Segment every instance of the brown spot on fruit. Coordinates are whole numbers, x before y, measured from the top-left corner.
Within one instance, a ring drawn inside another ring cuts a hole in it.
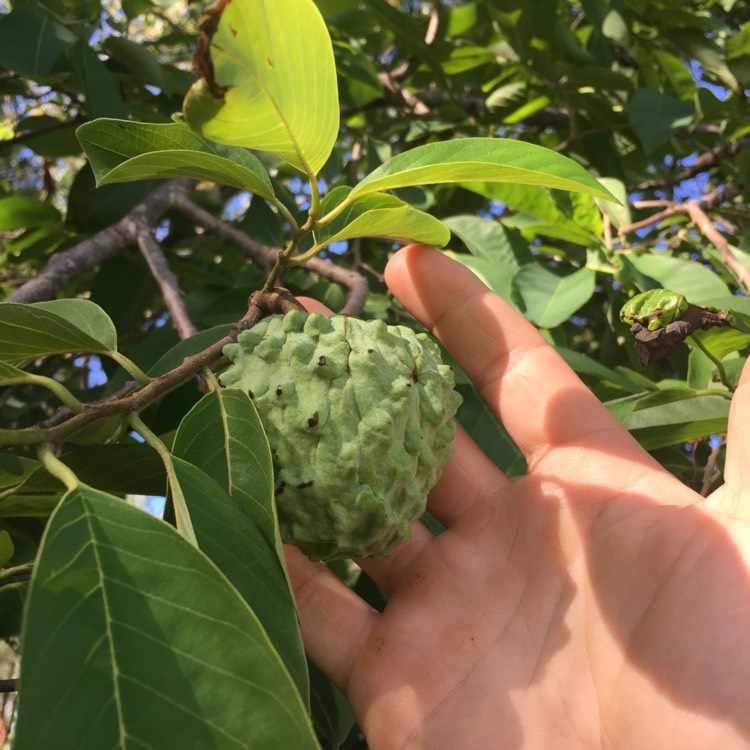
[[[282,481],[278,487],[275,490],[274,494],[277,496],[281,495],[283,493],[286,486],[286,482]]]
[[[297,485],[297,490],[302,490],[310,487],[314,485],[314,480],[310,480],[310,481],[302,483]]]
[[[308,420],[308,426],[311,428],[315,427],[319,422],[320,418],[319,412],[316,411]]]
[[[319,366],[323,366],[325,365],[327,361],[324,355],[318,358],[318,364]]]
[[[278,385],[275,392],[276,392],[277,397],[280,397],[283,393],[283,389],[281,385]]]

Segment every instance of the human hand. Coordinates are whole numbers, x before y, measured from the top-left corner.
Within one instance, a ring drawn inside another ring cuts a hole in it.
[[[383,614],[374,611],[326,569],[288,547],[287,558],[308,654],[347,695],[371,750],[485,750],[525,748],[725,749],[750,747],[750,367],[746,367],[732,404],[725,470],[726,484],[707,499],[690,490],[653,460],[618,423],[532,327],[460,265],[427,247],[409,246],[396,255],[385,272],[389,287],[410,311],[443,341],[527,457],[528,474],[513,482],[500,472],[459,427],[453,456],[429,498],[429,510],[447,529],[436,537],[417,522],[411,539],[386,559],[361,561],[361,565],[389,599]]]

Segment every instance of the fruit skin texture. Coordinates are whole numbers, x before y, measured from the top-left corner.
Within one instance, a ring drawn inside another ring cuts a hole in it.
[[[403,326],[387,326],[382,320],[364,321],[346,316],[332,316],[295,310],[283,316],[270,316],[239,335],[237,343],[226,346],[223,353],[234,363],[220,376],[224,386],[241,388],[251,395],[266,429],[274,461],[277,508],[282,539],[299,547],[311,558],[328,561],[354,557],[384,557],[410,536],[410,526],[424,512],[427,496],[451,454],[455,425],[453,418],[462,399],[454,389],[453,369],[442,363],[438,346],[430,337]]]

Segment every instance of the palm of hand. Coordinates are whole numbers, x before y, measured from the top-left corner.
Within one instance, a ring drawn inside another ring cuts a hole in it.
[[[742,647],[750,632],[750,527],[740,520],[741,455],[728,454],[727,481],[709,505],[653,462],[528,327],[511,320],[498,299],[457,287],[476,283],[447,266],[442,277],[426,250],[413,248],[405,263],[431,264],[429,276],[414,268],[392,270],[389,283],[419,318],[434,326],[528,457],[529,475],[512,483],[487,460],[464,433],[458,433],[454,457],[431,496],[430,509],[447,527],[437,538],[417,525],[413,540],[382,561],[368,561],[362,566],[390,596],[385,612],[379,616],[293,553],[290,559],[306,644],[312,655],[346,691],[372,750],[508,748],[721,748],[750,746],[749,650]],[[444,315],[435,288],[453,284],[453,299],[470,299],[463,310]],[[471,342],[466,337],[466,315],[484,323]],[[424,276],[424,289],[413,283]]]

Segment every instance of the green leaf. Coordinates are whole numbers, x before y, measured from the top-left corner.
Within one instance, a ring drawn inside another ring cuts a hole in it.
[[[565,361],[568,366],[576,372],[582,375],[590,375],[602,380],[609,381],[632,393],[642,393],[642,389],[628,378],[622,374],[579,352],[563,347],[555,347],[557,351]]]
[[[86,108],[88,117],[92,119],[100,117],[126,117],[127,111],[116,81],[96,52],[81,38],[67,54],[71,63],[81,79],[81,86],[86,99]]]
[[[658,147],[668,139],[675,130],[691,123],[695,113],[693,105],[661,93],[653,89],[641,88],[633,94],[630,100],[629,113],[629,119],[630,123],[640,139],[644,149],[647,154],[653,153]]]
[[[34,750],[45,747],[87,750],[175,747],[258,749],[298,748],[302,750],[318,748],[303,705],[289,675],[255,615],[217,568],[169,525],[113,497],[83,485],[69,492],[53,515],[45,533],[29,591],[22,644],[24,664],[14,750]]]
[[[0,386],[6,386],[21,383],[32,380],[33,376],[23,370],[0,360]]]
[[[177,472],[200,547],[223,571],[257,614],[293,676],[300,692],[307,703],[309,690],[306,660],[300,637],[295,605],[283,562],[281,545],[275,513],[273,471],[270,450],[259,416],[249,396],[243,390],[230,388],[208,394],[196,404],[180,423],[172,448]],[[207,487],[208,481],[215,485],[213,490]]]
[[[363,197],[351,204],[329,225],[316,232],[315,241],[319,245],[360,237],[377,237],[406,242],[418,242],[441,247],[446,245],[450,238],[450,232],[444,224],[429,214],[414,208],[396,197],[382,194],[374,194]],[[350,194],[350,188],[342,186],[331,191],[323,202],[321,208],[322,213],[330,211]]]
[[[518,267],[532,260],[532,256],[527,244],[517,233],[507,230],[500,222],[469,215],[460,215],[443,220],[444,224],[450,229],[452,233],[459,237],[474,256],[510,267]]]
[[[625,427],[649,450],[676,444],[714,434],[726,432],[730,401],[725,397],[718,395],[696,395],[693,390],[685,387],[671,387],[648,394],[637,400],[635,409],[623,422]]]
[[[23,483],[29,476],[31,476],[40,465],[38,461],[26,457],[4,452],[0,454],[0,490],[19,485]],[[3,501],[0,499],[0,507]]]
[[[353,727],[355,719],[347,699],[328,677],[327,677],[310,661],[311,697],[312,720],[318,736],[326,739],[332,748],[340,747]]]
[[[585,267],[565,276],[560,276],[536,264],[529,264],[520,269],[513,279],[513,283],[524,304],[526,317],[542,328],[553,328],[566,320],[584,305],[591,297],[594,291],[595,273]]]
[[[82,482],[110,493],[119,494],[164,495],[166,488],[166,476],[163,463],[153,449],[144,444],[135,442],[109,445],[92,445],[76,447],[62,454],[61,459]],[[40,466],[36,471],[30,474],[19,488],[19,492],[30,493],[53,492],[62,490],[62,484]]]
[[[481,257],[477,257],[463,253],[455,253],[451,251],[445,251],[445,255],[452,258],[471,270],[488,288],[514,306],[518,308],[517,301],[513,299],[513,278],[520,268],[514,263],[505,263]]]
[[[585,193],[597,197],[613,200],[609,192],[575,162],[549,149],[524,142],[495,138],[465,138],[424,145],[394,156],[360,181],[352,191],[352,196],[362,196],[379,191],[414,185],[467,182],[496,182],[535,185]]]
[[[309,175],[317,174],[328,159],[339,132],[338,90],[332,45],[325,23],[312,0],[246,0],[225,5],[209,49],[215,80],[211,82],[202,79],[193,86],[185,99],[184,114],[190,126],[207,137],[221,143],[267,151],[283,158],[294,167]]]
[[[632,222],[632,218],[628,201],[626,185],[620,180],[612,178],[599,178],[600,183],[604,185],[620,202],[620,206],[610,201],[604,201],[600,199],[596,199],[597,205],[602,212],[609,217],[613,225],[617,228],[630,225]]]
[[[114,325],[101,307],[89,301],[77,299],[63,299],[31,304],[7,303],[0,306],[0,360],[19,360],[46,355],[83,352],[108,353],[117,350],[117,337]]]
[[[29,196],[14,195],[0,199],[0,231],[10,232],[31,227],[54,226],[62,223],[62,216],[51,203],[43,202]]]
[[[513,215],[503,217],[503,223],[507,228],[519,230],[527,239],[533,239],[538,233],[584,246],[589,246],[593,238],[591,231],[580,225],[562,212],[560,203],[549,189],[537,185],[505,183],[466,183],[463,187],[493,200],[502,202],[517,212]],[[534,217],[542,221],[535,221],[529,217]]]
[[[299,628],[296,608],[279,550],[266,540],[258,526],[242,513],[235,499],[202,469],[175,457],[174,462],[176,475],[185,499],[199,546],[202,552],[215,563],[254,612],[286,666],[305,705],[309,704],[309,688],[307,666]]]
[[[270,450],[261,421],[249,396],[243,390],[231,388],[205,395],[184,417],[176,434],[172,448],[173,454],[202,469],[230,493],[236,506],[257,526],[272,549],[277,548],[278,536],[273,497],[274,490],[273,471]]]
[[[11,538],[7,531],[3,530],[0,530],[0,568],[6,565],[6,563],[10,561],[14,555],[15,551],[13,543]]]
[[[161,87],[163,83],[161,66],[157,60],[149,51],[147,45],[119,36],[110,35],[103,40],[103,47],[115,61],[121,65],[135,78],[146,84]]]
[[[650,253],[645,255],[624,256],[640,274],[653,280],[660,286],[684,295],[691,304],[711,304],[712,299],[729,295],[728,288],[718,275],[700,263],[659,253]]]
[[[29,76],[36,79],[40,76],[45,76],[52,72],[57,62],[76,41],[77,37],[68,29],[38,7],[25,2],[15,2],[9,14],[0,16],[0,66],[13,71],[16,75]]]
[[[226,324],[222,324],[200,332],[176,344],[170,349],[153,365],[148,370],[148,374],[153,377],[158,377],[181,365],[185,358],[199,353],[227,336],[233,326]]]
[[[513,467],[519,467],[523,462],[523,456],[518,448],[488,404],[478,391],[475,385],[468,381],[457,384],[457,389],[464,399],[456,417],[462,426],[472,437],[475,442],[490,460],[503,471],[515,476],[520,475],[513,471]]]
[[[60,501],[60,495],[38,495],[14,494],[0,500],[0,518],[46,518],[51,514]]]
[[[98,185],[158,178],[188,177],[199,180],[207,180],[247,190],[269,199],[274,195],[269,176],[260,161],[244,148],[223,146],[212,142],[179,123],[165,124],[136,123],[121,120],[103,119],[84,124],[77,129],[76,133],[93,169]]]
[[[719,361],[731,353],[745,350],[750,344],[750,334],[740,331],[728,328],[716,327],[705,331],[697,330],[690,335],[694,338],[698,339],[703,346]]]

